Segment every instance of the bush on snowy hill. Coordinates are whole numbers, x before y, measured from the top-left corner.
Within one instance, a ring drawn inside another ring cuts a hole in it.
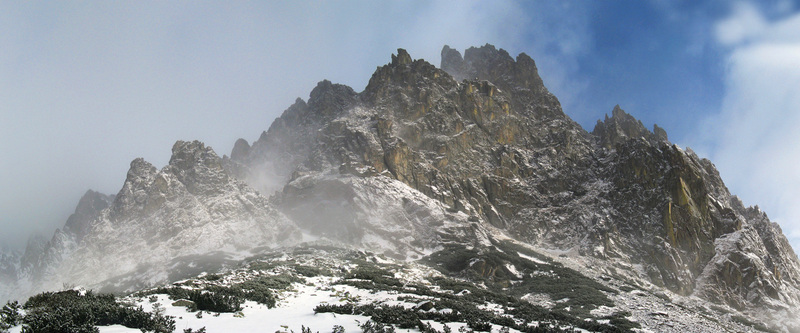
[[[21,307],[17,301],[9,301],[0,311],[0,332],[1,332],[19,324],[22,318],[22,314],[20,313]]]
[[[112,294],[103,294],[95,295],[91,291],[75,290],[68,290],[59,292],[46,292],[32,297],[24,304],[25,315],[21,318],[22,332],[27,333],[39,332],[66,333],[95,333],[100,331],[96,326],[119,325],[160,333],[167,333],[175,330],[175,320],[171,317],[145,312],[141,307],[135,308],[118,303]]]

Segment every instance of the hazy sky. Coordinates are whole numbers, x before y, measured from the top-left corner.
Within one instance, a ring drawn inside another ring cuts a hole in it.
[[[441,47],[446,44],[460,50],[489,42],[514,54],[525,52],[534,58],[548,88],[561,100],[564,110],[588,130],[617,104],[650,127],[656,122],[667,130],[672,141],[713,160],[732,192],[742,197],[746,205],[758,205],[780,224],[796,249],[800,249],[800,59],[800,3],[792,1],[729,2],[725,1],[464,1],[442,2],[416,1],[272,2],[116,1],[52,2],[0,0],[0,243],[21,247],[34,230],[49,235],[64,223],[86,189],[115,194],[122,186],[131,159],[142,157],[159,167],[167,164],[174,141],[200,139],[225,155],[239,136],[252,142],[297,97],[305,98],[318,81],[326,79],[362,90],[376,67],[385,64],[398,47],[406,48],[413,58],[423,58],[438,66]]]

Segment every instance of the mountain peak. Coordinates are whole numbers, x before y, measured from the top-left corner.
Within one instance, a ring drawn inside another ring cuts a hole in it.
[[[461,52],[444,45],[440,69],[400,48],[390,62],[376,69],[363,93],[324,79],[310,92],[308,103],[299,98],[252,145],[239,138],[229,158],[222,159],[201,141],[176,141],[169,164],[159,171],[140,158],[133,161],[125,183],[112,206],[102,211],[80,244],[71,243],[70,232],[58,231],[39,258],[66,258],[63,267],[92,276],[74,276],[80,281],[95,281],[132,273],[130,281],[181,272],[174,263],[184,262],[189,267],[206,260],[195,255],[219,256],[217,251],[257,251],[255,247],[298,244],[301,239],[338,243],[391,257],[426,262],[440,253],[443,266],[463,267],[451,270],[461,277],[484,277],[486,283],[506,291],[520,286],[518,296],[536,294],[541,281],[532,272],[542,272],[542,260],[523,261],[521,249],[531,246],[558,250],[550,254],[586,268],[584,272],[601,284],[594,288],[621,291],[604,294],[617,300],[602,304],[621,313],[630,309],[648,331],[664,327],[651,321],[654,313],[660,320],[672,316],[641,308],[642,295],[663,292],[670,306],[672,295],[700,297],[679,299],[695,309],[705,307],[700,298],[742,309],[762,307],[794,309],[800,302],[800,265],[782,233],[760,210],[746,208],[731,196],[712,163],[667,142],[666,131],[654,124],[652,132],[617,104],[590,134],[562,112],[559,101],[546,89],[533,59],[523,52],[513,58],[507,51],[488,44]],[[516,244],[501,256],[491,255],[477,262],[462,254],[472,252],[477,254],[508,241]],[[75,213],[92,212],[94,192],[88,192]],[[582,305],[576,312],[601,319]],[[66,231],[84,224],[68,220]]]
[[[470,79],[485,80],[491,82],[504,90],[515,91],[520,89],[529,91],[537,95],[549,95],[542,80],[538,74],[538,70],[533,59],[525,53],[520,53],[515,60],[506,50],[487,43],[480,47],[470,47],[464,53],[463,60],[460,53],[446,45],[442,49],[441,68],[458,80]]]
[[[354,104],[358,95],[351,87],[340,84],[335,84],[328,80],[324,80],[319,82],[315,88],[310,93],[308,104],[314,110],[318,111],[319,120],[329,120],[339,115],[339,112]],[[295,103],[303,104],[301,99]]]
[[[397,55],[392,54],[392,59],[391,64],[395,66],[403,65],[407,65],[411,64],[412,60],[411,56],[409,54],[406,50],[402,48],[398,48],[397,51]]]
[[[158,171],[152,164],[143,159],[144,158],[139,157],[131,161],[129,170],[127,174],[127,180],[134,180],[134,178],[142,177],[146,177],[150,175],[154,174]]]
[[[592,133],[596,136],[603,147],[610,149],[630,139],[642,138],[654,145],[660,142],[668,142],[667,132],[664,129],[655,125],[652,133],[646,129],[642,122],[626,112],[618,105],[615,105],[612,111],[612,116],[610,117],[606,114],[604,120],[598,120]]]
[[[79,241],[90,231],[92,220],[98,216],[100,211],[108,207],[113,201],[114,195],[106,195],[89,189],[80,200],[73,214],[69,216],[64,227],[64,231],[73,233]]]
[[[441,52],[441,57],[440,68],[450,74],[457,79],[460,80],[464,79],[464,60],[461,54],[458,50],[450,48],[448,45],[445,45]]]
[[[179,140],[173,145],[171,158],[169,164],[183,170],[188,170],[193,168],[200,163],[210,167],[216,167],[221,168],[218,162],[219,156],[214,152],[212,148],[197,140],[188,142]]]
[[[224,192],[229,183],[229,178],[223,167],[222,159],[216,154],[212,148],[199,141],[196,140],[188,142],[182,141],[177,141],[172,148],[172,156],[167,167],[163,170],[174,175],[185,187],[192,194],[204,193],[211,194]]]
[[[456,85],[452,78],[440,69],[422,59],[413,60],[405,49],[400,48],[397,55],[392,54],[391,59],[391,63],[378,67],[371,77],[367,86],[364,91],[362,100],[373,102],[393,95],[393,92],[410,88],[419,90],[427,88],[431,86],[444,86],[451,87]]]
[[[243,139],[244,138],[239,138],[235,143],[233,149],[232,149],[230,158],[233,160],[240,160],[248,155],[251,147],[247,140]]]

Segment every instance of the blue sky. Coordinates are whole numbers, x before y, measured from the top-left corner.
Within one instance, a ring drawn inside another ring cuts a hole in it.
[[[533,57],[548,88],[561,100],[564,110],[588,130],[618,103],[650,128],[654,122],[666,129],[672,141],[713,160],[731,191],[744,199],[746,205],[758,205],[779,222],[797,250],[800,243],[800,173],[796,171],[800,156],[800,7],[799,1],[528,1],[276,2],[98,2],[0,2],[0,186],[0,243],[21,247],[31,232],[48,234],[63,224],[86,189],[115,194],[121,186],[131,160],[140,156],[160,167],[167,163],[173,141],[199,139],[212,146],[220,154],[227,154],[238,137],[254,140],[297,96],[305,99],[318,80],[327,79],[362,90],[376,67],[386,63],[398,47],[438,65],[440,48],[446,44],[460,50],[489,42],[514,54],[525,52]]]

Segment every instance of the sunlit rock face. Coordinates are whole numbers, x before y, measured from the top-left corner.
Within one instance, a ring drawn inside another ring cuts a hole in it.
[[[639,268],[640,276],[682,295],[696,295],[740,308],[761,305],[797,305],[800,263],[780,230],[762,214],[744,206],[729,193],[712,163],[670,143],[666,131],[654,124],[652,132],[618,106],[589,133],[564,114],[556,97],[549,93],[538,74],[535,62],[523,53],[513,59],[506,51],[487,45],[461,53],[445,45],[440,69],[399,49],[389,64],[377,68],[364,92],[356,93],[348,87],[323,81],[312,92],[308,103],[299,99],[251,146],[239,142],[225,164],[230,172],[255,187],[273,193],[276,205],[302,228],[318,235],[410,257],[448,241],[480,244],[486,231],[498,230],[518,240]],[[408,205],[414,205],[416,214],[408,214]],[[368,213],[386,209],[379,215]]]

